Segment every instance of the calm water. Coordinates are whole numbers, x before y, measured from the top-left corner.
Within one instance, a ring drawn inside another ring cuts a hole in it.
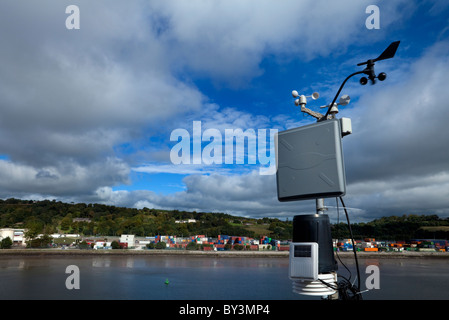
[[[0,300],[17,299],[59,299],[136,300],[303,300],[319,298],[298,295],[291,291],[291,282],[288,278],[288,258],[227,258],[205,257],[153,256],[112,256],[54,257],[45,257],[0,257]],[[378,265],[380,273],[380,289],[363,293],[364,300],[396,299],[400,300],[427,299],[449,299],[449,260],[443,259],[359,259],[362,283],[361,287],[365,290],[366,265]],[[77,265],[80,271],[80,289],[67,290],[65,283],[70,274],[64,273],[68,265]],[[345,258],[343,261],[352,272],[354,280],[355,273],[354,259]],[[347,276],[347,271],[340,265],[339,274]],[[167,278],[170,285],[164,283]]]

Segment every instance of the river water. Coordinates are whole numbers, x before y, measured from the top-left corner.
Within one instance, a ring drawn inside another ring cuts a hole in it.
[[[312,300],[321,298],[299,295],[291,291],[292,283],[288,276],[288,258],[260,258],[180,256],[102,256],[49,256],[0,256],[0,300],[20,299],[37,300],[69,299],[92,300]],[[363,293],[363,300],[437,300],[449,298],[449,259],[416,258],[368,259],[359,258],[362,291],[366,289],[366,281],[371,274],[366,272],[368,266],[377,265],[380,277],[379,289],[373,289]],[[75,276],[70,271],[66,271],[68,266],[76,266],[79,271],[79,289],[67,289],[66,282]],[[356,277],[355,260],[345,257],[342,261],[352,273],[352,280]],[[338,273],[348,278],[349,274],[340,262]]]

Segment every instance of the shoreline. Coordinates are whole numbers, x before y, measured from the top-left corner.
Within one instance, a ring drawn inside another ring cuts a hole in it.
[[[154,249],[150,250],[140,250],[126,249],[104,250],[56,249],[2,249],[0,252],[0,257],[15,256],[106,256],[164,256],[189,256],[193,257],[197,256],[204,257],[210,256],[215,257],[244,257],[285,258],[289,258],[289,251],[199,251],[177,250],[158,250]],[[396,252],[365,252],[361,251],[357,253],[357,258],[363,259],[366,258],[392,259],[403,258],[428,258],[449,259],[449,253],[445,252],[414,252],[410,251]],[[334,252],[341,258],[353,258],[355,254],[351,251],[346,252]]]
[[[0,258],[3,256],[79,256],[165,256],[199,256],[230,257],[289,257],[288,251],[210,251],[188,250],[159,250],[155,249],[147,250],[120,249],[106,250],[93,250],[67,249],[63,250],[59,249],[6,249],[4,250],[0,250]]]

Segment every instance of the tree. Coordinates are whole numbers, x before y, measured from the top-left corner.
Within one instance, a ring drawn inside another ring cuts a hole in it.
[[[199,249],[199,245],[195,242],[189,242],[186,247],[186,250],[197,250]]]
[[[36,238],[41,231],[41,226],[36,223],[28,223],[27,225],[27,229],[28,229],[25,233],[25,238],[32,240]]]
[[[50,247],[48,246],[52,243],[53,239],[50,235],[46,234],[43,234],[41,237],[34,239],[28,242],[27,246],[33,248],[43,248]]]
[[[155,248],[155,244],[152,242],[148,244],[145,246],[149,249],[154,249]]]
[[[0,248],[3,249],[7,249],[11,248],[11,247],[13,243],[10,237],[5,237],[7,238],[2,239],[0,244]]]
[[[118,241],[115,240],[111,242],[111,245],[112,249],[119,249],[121,248],[120,245]]]
[[[157,249],[165,249],[166,247],[166,243],[162,241],[160,242],[158,242],[155,247]]]
[[[60,226],[62,230],[66,230],[66,231],[70,230],[70,228],[72,224],[72,219],[71,214],[69,214],[61,220],[61,222]]]
[[[89,247],[88,243],[84,240],[78,245],[80,249],[88,249]]]

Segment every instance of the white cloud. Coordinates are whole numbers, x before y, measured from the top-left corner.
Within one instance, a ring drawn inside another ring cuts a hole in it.
[[[10,193],[19,197],[30,194],[41,194],[51,196],[69,197],[75,194],[82,197],[88,195],[92,189],[105,185],[114,185],[128,182],[129,168],[125,163],[118,159],[108,158],[101,163],[92,163],[83,166],[75,162],[62,162],[52,166],[37,168],[24,164],[15,163],[10,161],[0,160],[0,195],[4,197],[10,197]]]
[[[254,129],[289,128],[303,123],[283,114],[272,117],[256,115],[242,105],[223,106],[209,101],[214,99],[196,87],[193,80],[202,77],[221,86],[240,88],[263,74],[262,62],[268,57],[282,61],[296,59],[309,62],[322,56],[332,60],[344,54],[347,49],[382,41],[408,20],[400,20],[411,15],[416,6],[406,1],[378,2],[382,11],[381,30],[367,37],[365,25],[367,2],[348,0],[336,2],[320,1],[132,1],[78,1],[81,12],[81,30],[65,30],[65,8],[71,1],[41,1],[37,4],[5,0],[0,11],[0,36],[2,43],[0,70],[0,149],[10,160],[0,160],[0,194],[6,197],[14,195],[58,196],[82,201],[86,199],[126,205],[167,207],[238,213],[244,215],[289,215],[314,211],[314,202],[282,203],[277,202],[274,176],[263,176],[251,167],[242,167],[238,174],[221,167],[131,163],[147,149],[153,152],[143,157],[156,159],[168,154],[166,141],[159,152],[159,141],[146,143],[143,150],[139,144],[147,138],[168,139],[170,131],[176,128],[191,130],[192,121],[202,121],[203,129],[214,128],[223,132],[228,128]],[[428,202],[436,203],[433,210],[445,213],[448,207],[445,194],[448,155],[445,146],[448,92],[445,87],[446,72],[449,68],[447,43],[443,41],[430,49],[421,59],[408,65],[406,60],[398,69],[394,62],[384,62],[384,66],[397,69],[401,77],[389,74],[388,84],[361,89],[348,85],[349,90],[361,96],[355,109],[343,115],[352,117],[354,133],[343,140],[348,178],[348,206],[359,207],[366,216],[376,211],[375,198],[380,211],[425,208]],[[186,191],[164,197],[148,191],[114,191],[111,186],[126,183],[131,170],[150,173],[166,172],[192,175],[185,178]],[[128,163],[116,157],[115,148],[126,143],[140,146]],[[323,87],[332,88],[339,79],[324,78]],[[142,136],[150,131],[155,137]]]
[[[165,23],[160,31],[159,39],[174,49],[170,51],[173,61],[183,61],[177,64],[204,76],[238,85],[264,72],[259,65],[265,54],[300,57],[300,59],[312,59],[318,56],[327,56],[336,51],[343,51],[347,45],[356,41],[363,41],[364,22],[366,5],[362,2],[346,1],[333,2],[319,1],[284,1],[280,2],[266,1],[208,1],[199,0],[186,2],[173,1],[151,2],[152,9],[163,15]],[[386,15],[397,13],[400,3],[385,4],[388,8]],[[390,19],[386,19],[385,26],[389,24]]]
[[[113,200],[114,204],[141,208],[150,206],[162,209],[171,209],[212,212],[222,212],[244,216],[260,217],[285,215],[290,217],[298,212],[298,208],[306,208],[314,213],[314,200],[298,206],[298,203],[278,203],[275,191],[275,176],[262,176],[256,171],[240,175],[222,175],[218,174],[204,175],[190,175],[183,179],[187,190],[168,195],[163,195],[148,191],[115,191],[108,187],[100,188],[96,191],[97,201],[109,202]]]
[[[210,174],[214,173],[225,174],[230,174],[233,170],[224,168],[218,166],[210,165],[198,164],[200,165],[192,164],[185,165],[181,164],[177,165],[173,164],[148,164],[138,167],[132,168],[133,171],[138,172],[153,174],[161,173],[165,173],[185,175],[198,174]]]
[[[164,50],[154,39],[146,18],[144,2],[121,3],[80,2],[81,18],[81,30],[70,31],[65,28],[65,4],[43,1],[35,5],[18,1],[4,1],[0,14],[0,36],[3,42],[0,58],[0,103],[2,110],[0,121],[0,151],[8,156],[8,184],[4,184],[2,194],[17,194],[17,189],[32,193],[47,192],[51,194],[90,193],[100,185],[113,185],[128,180],[122,169],[110,170],[110,159],[115,158],[115,147],[141,136],[148,126],[159,126],[162,121],[197,110],[202,106],[203,96],[196,88],[175,78],[169,71],[171,62],[164,59]],[[56,179],[48,179],[50,171]]]

